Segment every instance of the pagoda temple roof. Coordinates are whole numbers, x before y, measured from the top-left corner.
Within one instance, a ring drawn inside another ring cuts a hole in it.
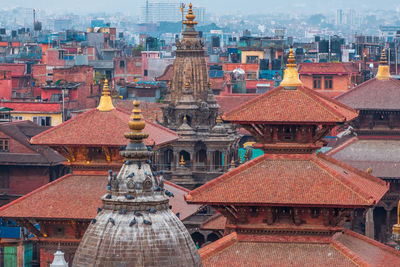
[[[304,206],[343,207],[349,206],[356,207],[371,206],[377,203],[389,189],[388,185],[383,181],[324,155],[323,154],[265,154],[234,169],[190,192],[186,199],[188,203],[219,205],[231,204],[244,205]]]
[[[384,139],[374,139],[368,138],[354,137],[334,148],[327,153],[327,155],[350,165],[362,171],[366,171],[367,169],[371,169],[373,175],[382,178],[400,178],[399,168],[400,170],[400,156],[398,152],[400,149],[400,140],[396,139],[388,139],[388,136]]]
[[[223,117],[224,120],[238,123],[242,122],[246,122],[257,123],[255,122],[274,124],[272,123],[283,124],[303,124],[330,123],[334,124],[352,120],[358,115],[356,111],[340,103],[303,86],[299,86],[294,89],[289,89],[279,86],[241,105],[235,109],[226,113]]]
[[[400,81],[396,79],[392,78],[382,79],[373,78],[342,94],[337,97],[336,96],[336,100],[353,108],[357,110],[400,110]]]
[[[199,252],[204,266],[311,266],[353,266],[400,266],[400,252],[371,239],[351,231],[347,230],[342,233],[338,233],[326,240],[322,237],[271,236],[268,236],[269,241],[260,242],[260,235],[239,235],[234,232],[200,249]]]
[[[31,139],[32,144],[53,146],[62,145],[68,145],[75,146],[79,145],[96,146],[122,146],[126,145],[126,140],[123,134],[129,130],[127,123],[131,114],[121,109],[113,109],[109,111],[100,111],[95,108],[83,113],[67,121],[36,136]],[[175,141],[178,137],[177,133],[153,122],[146,120],[146,126],[145,131],[149,133],[149,137],[144,140],[145,144],[158,146]]]
[[[68,174],[35,190],[28,194],[0,208],[0,217],[18,219],[22,218],[31,219],[75,219],[90,220],[96,217],[97,213],[97,208],[102,206],[101,197],[106,193],[107,179],[107,175],[82,175]],[[168,181],[164,181],[165,189],[173,193],[175,197],[170,199],[170,204],[174,213],[180,213],[180,219],[183,220],[199,210],[202,205],[189,205],[184,201],[184,197],[189,191]]]

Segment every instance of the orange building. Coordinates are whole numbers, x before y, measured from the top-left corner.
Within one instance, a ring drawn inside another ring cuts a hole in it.
[[[359,71],[357,66],[353,63],[300,63],[298,71],[300,76],[300,80],[301,80],[305,87],[311,88],[325,95],[330,97],[334,97],[353,88],[357,84],[361,83],[361,75]]]

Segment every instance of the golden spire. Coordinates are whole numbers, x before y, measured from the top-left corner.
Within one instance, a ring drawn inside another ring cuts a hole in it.
[[[290,49],[287,67],[284,71],[284,77],[281,83],[280,82],[280,86],[287,87],[295,87],[302,86],[302,82],[300,81],[298,72],[296,67],[295,60],[293,53],[293,49]]]
[[[184,166],[185,164],[184,158],[182,154],[181,156],[180,163],[181,166]]]
[[[380,80],[389,79],[390,77],[390,73],[388,64],[386,54],[385,48],[383,48],[382,51],[380,62],[377,73],[376,78]]]
[[[196,20],[195,22],[194,20],[196,16],[194,14],[192,8],[192,3],[189,4],[189,9],[187,14],[186,16],[186,20],[182,23],[188,26],[193,26],[197,24]]]
[[[220,115],[218,115],[216,121],[217,124],[221,124],[223,122],[222,119]]]
[[[142,113],[140,107],[140,102],[134,99],[133,103],[134,107],[132,111],[132,114],[130,118],[129,124],[128,124],[131,131],[124,134],[125,137],[130,140],[131,143],[140,143],[146,138],[150,135],[141,131],[145,128],[145,121],[143,120]]]
[[[97,108],[100,111],[110,111],[114,109],[114,107],[112,103],[112,99],[110,95],[110,92],[107,79],[105,79],[103,87],[102,95],[100,99],[100,102]]]

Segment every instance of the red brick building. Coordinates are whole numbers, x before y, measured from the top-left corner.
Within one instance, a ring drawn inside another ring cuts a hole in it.
[[[361,75],[358,69],[358,66],[354,63],[300,63],[298,71],[300,75],[300,79],[306,87],[311,88],[330,97],[334,97],[353,88],[356,85],[362,82],[361,79]]]
[[[316,152],[323,144],[323,138],[334,126],[357,117],[356,111],[303,86],[298,77],[294,62],[293,51],[291,50],[284,78],[280,86],[223,115],[225,120],[242,125],[257,139],[256,147],[263,149],[265,154],[234,169],[190,192],[185,199],[190,203],[205,204],[214,207],[226,217],[225,237],[200,249],[200,253],[204,266],[300,266],[304,265],[329,266],[396,266],[400,264],[400,253],[396,250],[349,230],[353,213],[362,211],[376,204],[388,190],[388,185],[379,179],[333,159]]]
[[[54,151],[46,147],[39,147],[28,143],[31,137],[44,131],[49,129],[49,127],[42,127],[30,121],[18,121],[20,122],[0,123],[0,188],[1,194],[0,201],[0,205],[6,204],[52,181],[65,174],[66,168],[60,164],[65,159]],[[29,176],[25,175],[29,172]]]

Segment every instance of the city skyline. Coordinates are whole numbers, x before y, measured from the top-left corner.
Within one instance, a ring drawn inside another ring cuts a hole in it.
[[[322,13],[333,12],[337,9],[354,9],[360,12],[368,10],[394,10],[400,13],[400,4],[394,0],[386,0],[378,2],[374,0],[366,0],[362,1],[358,0],[349,1],[339,0],[335,0],[328,3],[315,0],[293,1],[278,2],[269,0],[252,0],[250,5],[243,5],[243,2],[238,0],[224,0],[220,1],[202,0],[192,0],[193,5],[206,8],[207,12],[219,15],[230,14],[259,14],[277,12],[284,13],[303,14]],[[9,1],[1,0],[3,9],[9,9],[19,7],[36,8],[47,12],[64,13],[72,12],[84,14],[86,13],[107,12],[121,12],[131,14],[140,14],[141,7],[145,5],[145,0],[115,0],[111,6],[109,1],[101,0],[85,0],[87,1],[72,0],[68,1],[68,5],[54,1],[44,0],[39,0],[35,1],[29,0],[19,0]],[[168,1],[156,0],[151,2],[183,2],[187,4],[190,2],[167,0]]]

